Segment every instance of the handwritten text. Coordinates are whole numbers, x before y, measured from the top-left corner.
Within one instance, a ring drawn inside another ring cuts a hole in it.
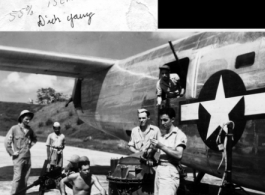
[[[70,22],[70,25],[73,29],[74,27],[74,22],[75,20],[79,20],[85,18],[87,18],[87,24],[91,26],[92,18],[95,14],[96,13],[89,12],[88,14],[88,12],[84,14],[71,14],[66,17],[66,20]],[[44,17],[41,15],[38,16],[38,21],[37,23],[39,27],[42,27],[46,25],[47,24],[53,24],[60,23],[62,20],[57,16],[55,15],[54,14],[52,18],[49,18],[45,15]]]
[[[52,19],[48,19],[47,22],[47,24],[54,24],[58,21],[59,22],[61,22],[60,18],[59,18],[54,15],[53,14],[53,18]],[[39,28],[41,26],[45,26],[46,22],[46,21],[43,16],[39,15],[39,19],[38,24]],[[47,18],[47,16],[44,17]]]
[[[48,5],[48,7],[53,6],[54,7],[60,4],[62,5],[71,1],[74,1],[72,0],[49,0]]]
[[[82,14],[78,14],[72,15],[71,13],[68,17],[67,15],[67,20],[70,21],[70,24],[73,29],[74,27],[74,20],[77,19],[82,19],[88,17],[88,25],[92,24],[91,23],[92,17],[95,13],[89,12],[91,13]]]
[[[33,5],[27,5],[27,7],[25,8],[23,8],[18,11],[13,11],[10,13],[9,14],[12,18],[12,19],[10,18],[9,20],[10,22],[14,21],[17,17],[20,18],[26,13],[28,15],[33,15],[32,6]]]

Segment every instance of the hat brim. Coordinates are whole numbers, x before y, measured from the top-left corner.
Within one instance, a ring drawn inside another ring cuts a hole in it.
[[[25,115],[29,115],[31,118],[31,120],[34,116],[34,114],[30,112],[26,112],[28,113],[25,113],[20,116],[19,115],[18,122],[21,123],[21,118],[25,116]]]

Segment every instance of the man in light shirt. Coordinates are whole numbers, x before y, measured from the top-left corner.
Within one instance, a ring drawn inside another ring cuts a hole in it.
[[[5,146],[8,153],[12,157],[14,166],[14,173],[13,177],[11,195],[15,194],[23,189],[27,187],[27,182],[30,174],[31,168],[31,157],[30,150],[33,145],[37,142],[37,138],[34,132],[30,127],[29,124],[32,119],[35,115],[33,113],[27,110],[23,110],[18,118],[18,124],[11,127],[6,136],[5,141]],[[26,193],[25,191],[20,193],[20,195],[25,195]],[[13,144],[13,149],[12,147]]]
[[[155,126],[150,124],[150,113],[148,110],[144,109],[138,109],[138,112],[139,126],[137,126],[132,129],[131,138],[128,144],[130,151],[134,153],[143,152],[148,151],[146,150],[150,149],[150,139],[158,139],[160,132],[159,128]]]
[[[54,132],[48,135],[47,142],[46,140],[47,152],[47,159],[49,160],[50,170],[52,170],[56,167],[63,167],[63,150],[65,146],[65,138],[64,134],[61,133],[60,128],[61,130],[60,123],[58,122],[54,122],[53,127]]]
[[[179,168],[184,149],[186,148],[187,138],[185,134],[177,127],[173,123],[175,119],[175,112],[173,108],[164,108],[160,110],[161,129],[165,131],[165,133],[158,140],[154,139],[151,140],[151,144],[155,147],[160,150],[160,156],[155,178],[155,186],[154,195],[175,195],[179,186],[180,179]]]

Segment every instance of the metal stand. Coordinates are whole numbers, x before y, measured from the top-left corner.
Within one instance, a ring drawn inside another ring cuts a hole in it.
[[[218,195],[223,194],[231,195],[236,194],[237,194],[235,190],[238,190],[235,188],[238,188],[248,194],[243,188],[232,183],[232,145],[233,135],[234,123],[231,121],[230,121],[223,126],[227,125],[228,131],[228,132],[226,135],[227,142],[225,147],[226,153],[225,159],[226,157],[225,164],[225,171],[223,175],[222,182],[221,186],[219,188]]]

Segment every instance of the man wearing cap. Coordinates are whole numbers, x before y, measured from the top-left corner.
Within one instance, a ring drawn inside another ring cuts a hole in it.
[[[27,187],[27,182],[30,174],[31,166],[31,159],[30,148],[37,142],[37,138],[33,130],[30,128],[29,123],[32,119],[34,115],[33,113],[27,110],[23,110],[18,118],[18,124],[11,127],[6,136],[5,141],[5,146],[8,153],[12,157],[14,166],[14,172],[12,184],[12,188],[11,193],[12,195]],[[25,191],[19,194],[24,195]],[[12,147],[13,144],[13,149]]]
[[[162,101],[164,102],[166,107],[170,107],[169,104],[169,98],[173,98],[182,96],[184,93],[184,88],[181,87],[180,83],[180,79],[178,75],[179,74],[174,73],[170,74],[170,68],[168,65],[164,65],[159,68],[160,70],[160,78],[156,85],[157,103],[158,106],[162,105]]]
[[[62,195],[64,195],[66,194],[65,189],[65,185],[68,183],[72,183],[73,185],[73,195],[90,195],[91,193],[92,184],[93,185],[95,185],[98,190],[99,190],[101,195],[106,195],[106,191],[104,189],[100,184],[96,176],[90,173],[90,163],[89,159],[85,156],[81,156],[79,160],[79,173],[75,173],[70,175],[70,176],[63,178],[60,182],[60,190]]]
[[[138,109],[138,112],[139,126],[133,128],[131,134],[131,138],[128,144],[130,151],[134,153],[143,152],[148,152],[150,148],[150,139],[158,139],[159,135],[160,137],[160,132],[159,128],[155,126],[150,124],[150,113],[148,110],[144,109]]]
[[[79,159],[80,159],[79,155],[73,154],[75,155],[72,155],[68,161],[70,162],[64,167],[63,174],[65,174],[67,176],[71,174],[75,173],[79,171],[78,168]]]
[[[63,167],[63,150],[65,146],[65,136],[60,131],[60,123],[58,122],[54,122],[53,127],[54,132],[48,135],[47,142],[46,140],[47,152],[47,159],[49,160],[50,170],[54,169],[56,167]]]
[[[165,134],[161,136],[158,140],[154,139],[151,140],[151,144],[158,149],[160,153],[159,164],[156,171],[154,195],[175,195],[179,186],[180,178],[180,162],[183,155],[184,150],[186,147],[187,142],[187,138],[185,134],[177,127],[173,125],[175,118],[175,112],[173,108],[164,108],[160,110],[161,129],[165,131]]]

